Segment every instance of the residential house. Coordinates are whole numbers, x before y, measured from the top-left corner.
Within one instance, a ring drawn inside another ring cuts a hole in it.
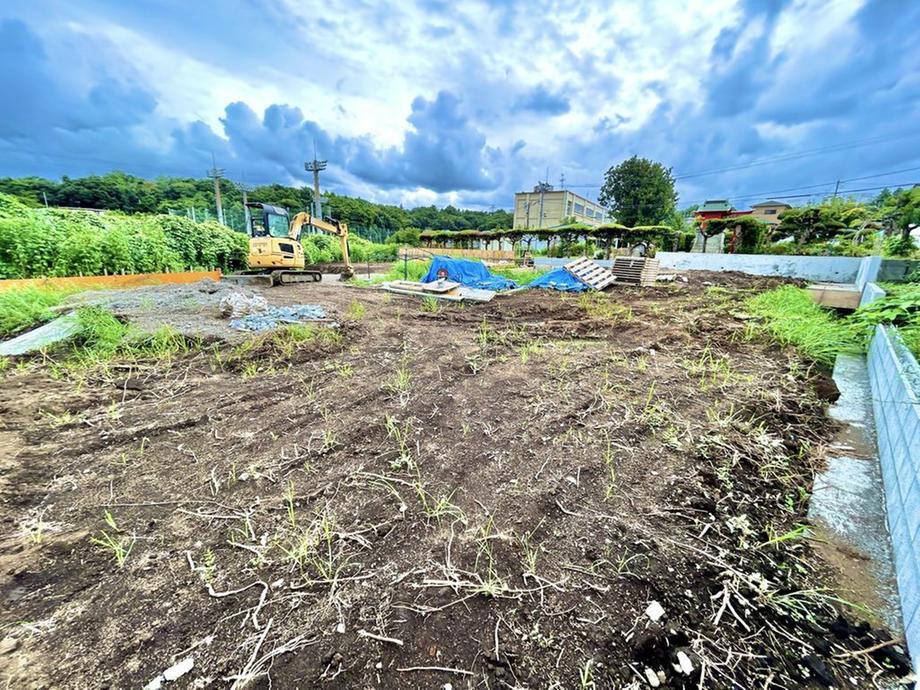
[[[769,225],[776,225],[780,223],[779,216],[785,210],[792,208],[789,204],[783,202],[771,200],[751,205],[752,210],[751,215],[755,218]]]

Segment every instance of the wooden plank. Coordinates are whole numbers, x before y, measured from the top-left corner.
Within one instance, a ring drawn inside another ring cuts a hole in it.
[[[816,284],[807,286],[808,292],[816,303],[826,307],[853,310],[858,309],[862,294],[855,284]]]
[[[601,290],[610,285],[614,282],[614,276],[609,270],[601,266],[592,260],[587,258],[581,258],[567,264],[564,267],[569,273],[596,290]]]
[[[221,279],[222,272],[218,269],[213,271],[195,271],[171,273],[151,273],[99,276],[81,276],[23,279],[0,280],[0,291],[14,288],[29,287],[47,287],[89,289],[124,288],[173,283],[193,283],[208,278],[217,281]]]
[[[615,257],[613,265],[612,272],[617,282],[635,284],[646,286],[653,284],[657,278],[660,264],[659,259],[627,256],[625,257]]]

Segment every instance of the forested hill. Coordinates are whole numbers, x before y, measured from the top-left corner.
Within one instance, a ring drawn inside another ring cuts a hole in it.
[[[215,205],[213,182],[208,179],[161,177],[149,180],[114,171],[105,175],[76,178],[65,177],[59,182],[37,177],[13,178],[0,178],[0,193],[11,194],[30,206],[48,205],[70,207],[119,210],[128,213],[185,213],[194,208],[197,213],[214,213]],[[511,227],[513,217],[508,211],[498,210],[489,212],[462,210],[449,206],[439,209],[434,206],[407,209],[397,206],[374,203],[358,198],[329,194],[329,203],[324,209],[325,213],[360,228],[378,228],[387,232],[409,227],[423,229],[454,230],[473,229],[486,230]],[[308,209],[312,203],[312,189],[305,187],[291,187],[275,184],[254,187],[249,193],[249,200],[283,206],[293,211]],[[232,182],[222,179],[221,190],[223,204],[228,216],[241,213],[241,192]]]

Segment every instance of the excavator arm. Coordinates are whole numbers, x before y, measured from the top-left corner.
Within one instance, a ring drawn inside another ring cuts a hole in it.
[[[291,239],[299,242],[305,227],[312,227],[331,235],[339,237],[342,255],[345,266],[343,276],[351,277],[354,273],[350,258],[348,243],[348,227],[346,223],[331,219],[326,220],[316,217],[306,212],[301,212],[294,215],[290,224],[289,235]]]

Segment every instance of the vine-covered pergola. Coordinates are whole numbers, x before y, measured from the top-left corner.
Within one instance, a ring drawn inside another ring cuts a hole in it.
[[[670,226],[659,225],[628,227],[613,223],[594,227],[578,223],[566,225],[549,228],[494,229],[489,231],[475,230],[449,231],[445,230],[426,230],[419,235],[425,246],[431,248],[436,247],[470,249],[475,242],[482,242],[485,249],[489,249],[492,242],[507,240],[511,242],[512,250],[516,252],[523,244],[526,251],[530,250],[531,245],[535,239],[547,240],[551,246],[554,241],[576,243],[593,241],[597,247],[603,248],[608,256],[615,241],[618,246],[624,246],[630,249],[642,243],[651,248],[658,248],[672,245],[677,235]]]

